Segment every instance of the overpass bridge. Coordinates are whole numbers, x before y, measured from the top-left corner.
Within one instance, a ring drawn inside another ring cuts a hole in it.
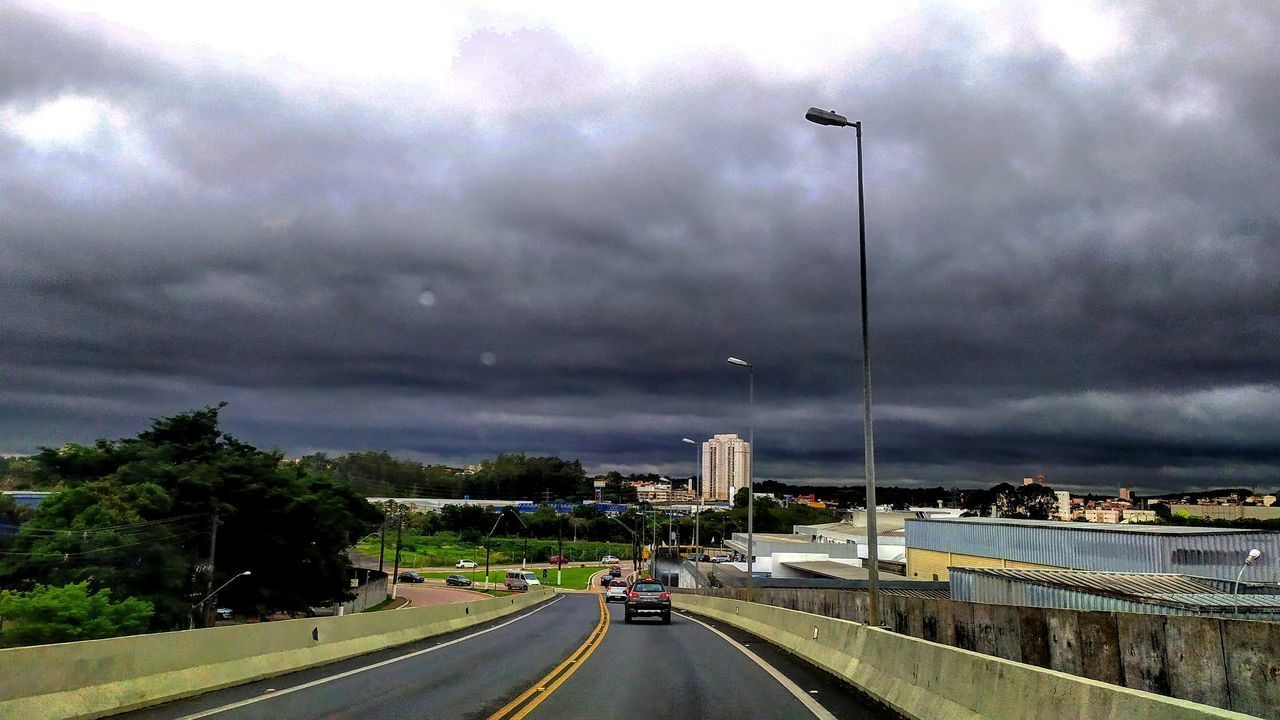
[[[1250,716],[1085,679],[938,644],[847,621],[760,604],[691,593],[674,593],[675,614],[670,625],[641,621],[628,624],[606,603],[598,592],[552,592],[547,589],[436,606],[0,650],[0,718],[102,717],[117,712],[132,719],[261,718],[548,718],[869,718],[996,718],[1000,720],[1082,720],[1105,717],[1138,720],[1244,719]]]

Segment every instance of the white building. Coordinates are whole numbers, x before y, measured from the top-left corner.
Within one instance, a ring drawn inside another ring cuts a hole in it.
[[[740,438],[735,434],[718,434],[702,444],[703,460],[701,498],[707,501],[732,501],[737,489],[750,485],[752,474],[752,460],[750,443]]]
[[[1057,519],[1065,521],[1072,521],[1072,511],[1069,492],[1065,491],[1055,491],[1054,494],[1056,499],[1057,515]]]

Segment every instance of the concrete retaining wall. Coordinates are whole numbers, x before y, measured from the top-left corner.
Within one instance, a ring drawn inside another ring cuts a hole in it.
[[[519,595],[393,611],[232,626],[0,650],[0,717],[30,719],[93,718],[316,666],[453,631],[519,611],[553,596],[550,590],[542,589]]]
[[[1201,720],[1211,718],[1247,719],[1251,716],[1122,687],[931,642],[845,620],[744,601],[681,593],[673,595],[674,606],[722,621],[763,637],[816,665],[838,675],[899,713],[916,719],[1069,720]],[[994,636],[989,642],[999,648],[1001,640]]]
[[[884,626],[902,634],[1109,683],[1242,712],[1271,720],[1280,720],[1280,623],[1191,616],[1169,616],[998,605],[890,595],[881,595],[881,615]],[[759,588],[752,597],[756,602],[863,623],[867,622],[867,594],[837,590]],[[724,588],[700,591],[713,596],[746,599],[746,590]]]

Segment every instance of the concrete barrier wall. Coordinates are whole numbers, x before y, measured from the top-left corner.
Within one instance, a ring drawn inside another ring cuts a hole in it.
[[[0,718],[48,719],[93,718],[329,663],[474,625],[521,610],[553,596],[548,588],[517,595],[466,602],[338,617],[311,618],[0,650]]]
[[[902,634],[1088,678],[1250,714],[1270,720],[1280,720],[1280,623],[1192,616],[1170,616],[997,605],[882,594],[881,615],[883,625]],[[867,622],[867,594],[840,590],[760,588],[751,596],[756,602],[862,623]],[[700,592],[719,597],[747,599],[746,590],[723,588]]]
[[[1069,720],[1199,720],[1215,718],[1247,719],[1248,715],[1118,686],[927,641],[854,622],[767,605],[681,592],[672,596],[676,607],[726,622],[768,640],[846,680],[895,711],[916,719]],[[999,637],[989,641],[1000,646]]]

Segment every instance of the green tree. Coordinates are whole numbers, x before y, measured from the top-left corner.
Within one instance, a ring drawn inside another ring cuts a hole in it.
[[[282,464],[280,453],[261,451],[218,430],[219,405],[156,420],[135,438],[43,449],[37,457],[41,470],[64,488],[45,499],[0,562],[0,585],[30,587],[35,584],[64,585],[94,579],[95,585],[150,602],[154,606],[153,629],[183,627],[191,604],[237,573],[250,569],[253,575],[226,588],[218,602],[251,615],[279,611],[297,613],[347,595],[350,566],[344,548],[377,527],[382,514],[351,489],[300,464]],[[218,521],[215,566],[210,573],[208,556],[214,519]]]
[[[5,646],[51,643],[104,638],[143,632],[147,629],[153,610],[151,603],[133,597],[112,603],[109,590],[90,591],[87,581],[63,586],[36,585],[29,593],[10,590],[0,591],[0,645]]]

